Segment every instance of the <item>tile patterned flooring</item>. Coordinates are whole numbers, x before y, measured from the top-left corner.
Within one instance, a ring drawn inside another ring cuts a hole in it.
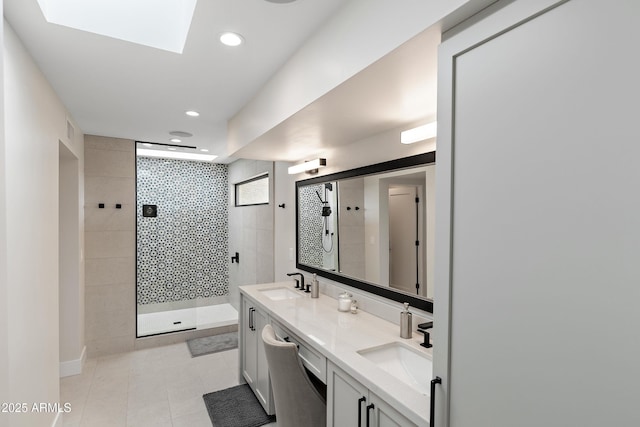
[[[71,427],[148,427],[212,427],[202,396],[207,393],[238,385],[238,349],[192,358],[185,342],[178,344],[136,351],[87,360],[82,374],[61,379],[61,403],[70,402],[72,409],[70,413],[64,414],[63,425]]]

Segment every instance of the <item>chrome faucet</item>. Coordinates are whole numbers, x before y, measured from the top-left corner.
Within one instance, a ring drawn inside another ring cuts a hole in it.
[[[298,275],[300,276],[300,280],[299,282],[296,278],[296,286],[294,287],[299,288],[299,289],[305,291],[304,276],[302,273],[296,272],[294,273],[287,273],[287,276],[293,276]]]

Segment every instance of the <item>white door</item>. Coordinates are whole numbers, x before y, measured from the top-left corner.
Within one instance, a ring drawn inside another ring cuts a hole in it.
[[[640,59],[638,55],[640,1],[571,0],[564,2],[518,0],[507,4],[444,42],[440,52],[438,124],[436,292],[435,296],[436,338],[434,373],[444,379],[437,393],[436,426],[640,426],[638,399],[640,340],[637,329],[640,324],[640,229],[638,101],[640,97]]]
[[[414,294],[426,285],[422,280],[423,263],[422,248],[425,243],[420,236],[420,225],[421,200],[419,187],[411,186],[389,188],[389,280],[390,286]]]

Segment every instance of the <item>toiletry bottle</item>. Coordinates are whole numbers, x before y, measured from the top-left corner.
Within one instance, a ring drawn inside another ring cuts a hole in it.
[[[311,298],[319,298],[319,281],[317,280],[317,276],[314,272],[313,277],[311,284]]]
[[[404,311],[401,312],[400,321],[400,338],[412,338],[412,313],[408,311],[409,303],[404,302]]]
[[[352,314],[357,314],[357,308],[358,310],[357,303],[357,302],[354,298],[351,302],[351,309],[350,309]]]

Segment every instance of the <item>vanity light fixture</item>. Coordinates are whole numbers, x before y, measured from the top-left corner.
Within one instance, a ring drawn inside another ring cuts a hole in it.
[[[318,168],[326,166],[326,159],[322,158],[318,158],[310,161],[307,161],[303,163],[289,167],[288,170],[288,174],[297,174],[302,172],[313,173],[317,173]]]
[[[219,39],[221,43],[227,46],[234,47],[241,45],[244,41],[243,37],[239,34],[232,32],[225,32],[220,34]]]
[[[420,141],[428,139],[435,138],[437,134],[437,122],[433,122],[405,131],[401,132],[401,143],[406,144],[411,144]]]

